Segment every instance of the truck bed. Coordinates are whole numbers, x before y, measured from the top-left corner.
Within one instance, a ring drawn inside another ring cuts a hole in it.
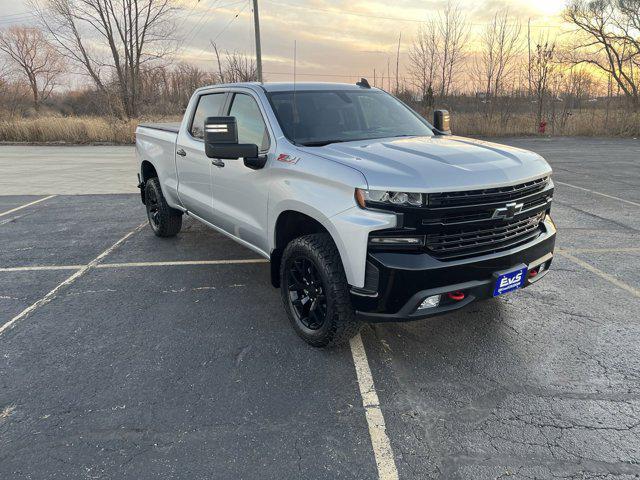
[[[140,127],[157,130],[165,131],[178,134],[180,126],[179,121],[174,123],[144,123],[137,125]]]

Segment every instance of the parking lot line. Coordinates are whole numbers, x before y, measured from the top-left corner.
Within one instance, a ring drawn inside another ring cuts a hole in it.
[[[373,449],[378,472],[379,480],[398,480],[398,473],[390,441],[386,431],[386,426],[367,357],[361,336],[359,333],[350,340],[350,345],[360,391]]]
[[[161,262],[138,262],[116,263],[101,263],[94,266],[99,269],[110,268],[150,267],[165,266],[190,266],[213,265],[248,264],[268,263],[268,259],[257,258],[254,259],[218,260],[171,261]],[[0,267],[0,272],[46,271],[67,270],[77,270],[82,269],[85,265],[45,265],[43,266],[4,267]]]
[[[178,266],[217,265],[240,264],[269,263],[268,259],[259,258],[254,259],[221,260],[181,261],[149,262],[108,263],[101,264],[96,267],[99,268],[117,268],[140,267],[169,266]]]
[[[587,270],[599,276],[614,285],[629,292],[635,296],[640,298],[640,290],[629,285],[617,279],[608,273],[604,272],[584,261],[572,255],[566,251],[558,248],[555,252]]]
[[[562,248],[562,251],[566,252],[575,253],[640,253],[640,247],[622,247],[620,248]]]
[[[87,264],[83,266],[69,277],[62,282],[40,299],[25,309],[6,323],[0,326],[0,335],[13,326],[19,321],[26,317],[38,308],[48,303],[54,299],[59,291],[65,287],[73,283],[97,265],[112,252],[129,238],[147,225],[147,220],[121,238],[111,246]]]
[[[616,200],[636,206],[640,207],[640,203],[638,203],[625,199],[600,192],[582,187],[559,181],[554,179],[554,183],[570,187],[576,189],[588,192],[608,198]]]
[[[34,266],[12,267],[4,267],[0,268],[0,272],[12,272],[35,271],[45,271],[68,270],[77,270],[81,269],[85,265],[52,265],[50,266]]]
[[[52,198],[56,196],[57,195],[50,195],[45,197],[23,205],[4,212],[0,213],[0,217],[5,216],[25,208],[34,205]]]

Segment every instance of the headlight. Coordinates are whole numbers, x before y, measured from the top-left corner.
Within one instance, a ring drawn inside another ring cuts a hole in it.
[[[399,192],[376,190],[372,190],[356,189],[355,196],[357,203],[363,208],[369,205],[373,205],[377,204],[382,205],[388,205],[407,206],[420,207],[426,205],[426,195],[421,193],[409,192]]]

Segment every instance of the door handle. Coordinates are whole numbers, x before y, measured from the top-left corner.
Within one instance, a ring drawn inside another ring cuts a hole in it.
[[[176,151],[176,153],[177,155],[182,156],[186,156],[186,153],[184,149],[181,148]]]
[[[225,165],[225,164],[222,160],[218,159],[212,159],[211,162],[214,166],[220,167],[224,167]]]

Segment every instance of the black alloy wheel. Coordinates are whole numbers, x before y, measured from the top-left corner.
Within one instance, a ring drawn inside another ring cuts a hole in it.
[[[305,327],[311,330],[318,330],[323,326],[326,320],[327,312],[327,305],[326,290],[319,273],[312,261],[304,257],[298,257],[291,262],[287,273],[287,282],[290,302],[297,320]]]
[[[323,232],[301,236],[289,242],[282,254],[280,265],[280,283],[281,295],[289,321],[297,334],[309,344],[316,347],[332,347],[346,343],[358,332],[361,325],[352,306],[349,291],[349,287],[339,253],[333,239],[328,233]]]
[[[152,188],[147,191],[145,200],[146,204],[148,218],[151,225],[154,231],[159,230],[160,222],[160,218],[159,203],[157,194],[156,190]]]
[[[161,237],[170,237],[174,236],[181,230],[182,222],[182,212],[173,208],[168,205],[164,196],[157,177],[153,177],[145,182],[145,203],[149,223],[155,235]]]

